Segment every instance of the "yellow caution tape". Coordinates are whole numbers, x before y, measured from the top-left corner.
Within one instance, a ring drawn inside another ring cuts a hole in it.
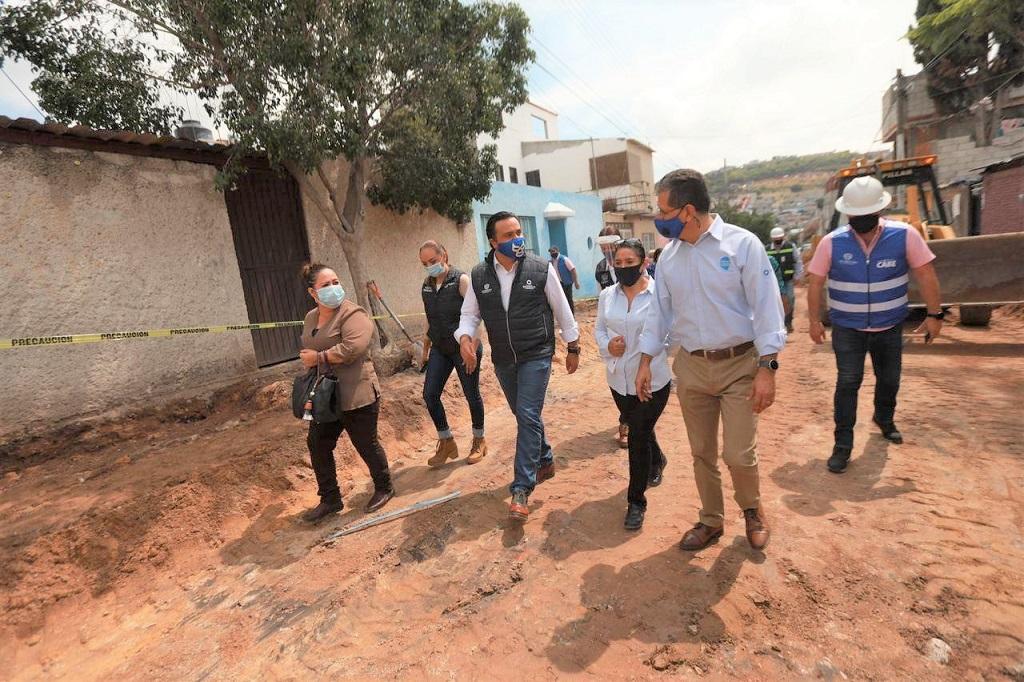
[[[303,327],[304,321],[286,321],[232,325],[220,325],[159,329],[102,332],[85,334],[72,334],[41,336],[29,336],[13,338],[0,338],[0,349],[92,343],[131,339],[156,338],[165,338],[200,334],[296,327]],[[402,317],[421,316],[425,313],[398,315]],[[377,316],[371,319],[391,319],[383,316]]]

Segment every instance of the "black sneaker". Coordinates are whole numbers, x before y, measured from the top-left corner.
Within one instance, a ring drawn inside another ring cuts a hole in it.
[[[827,463],[828,470],[833,473],[842,473],[846,468],[851,455],[851,448],[838,446],[834,446],[833,452]]]
[[[644,521],[645,512],[644,508],[636,504],[629,504],[627,513],[624,522],[624,529],[633,531],[641,529]]]
[[[659,465],[652,466],[648,482],[648,488],[658,487],[663,481],[663,474],[664,470],[667,466],[667,459],[663,456]]]
[[[895,444],[903,444],[903,437],[893,422],[885,423],[880,422],[877,418],[873,417],[873,421],[880,429],[884,438]]]

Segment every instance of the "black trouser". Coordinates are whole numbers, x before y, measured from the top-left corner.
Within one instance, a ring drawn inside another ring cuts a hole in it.
[[[628,503],[638,505],[645,509],[647,505],[645,493],[653,467],[663,467],[666,460],[657,442],[654,429],[659,418],[666,406],[671,390],[671,381],[661,389],[653,393],[652,400],[642,402],[634,395],[622,395],[612,390],[613,397],[629,428],[628,441],[629,465],[629,484],[627,497]]]
[[[900,383],[902,355],[902,325],[897,324],[890,329],[878,332],[868,332],[832,325],[832,344],[835,354],[838,372],[834,401],[835,431],[835,444],[840,447],[853,448],[853,431],[856,421],[858,392],[862,382],[866,355],[870,353],[876,380],[874,398],[874,417],[881,424],[893,423],[897,395]]]
[[[364,407],[342,413],[340,421],[321,424],[310,422],[307,440],[312,465],[318,485],[318,493],[323,501],[341,501],[337,478],[334,449],[343,430],[347,432],[354,447],[367,466],[376,490],[381,491],[391,490],[391,478],[386,454],[379,442],[377,429],[379,412],[379,400]]]
[[[572,312],[575,313],[574,307],[573,292],[573,283],[568,284],[562,283],[562,287],[566,297],[568,301],[569,306]]]

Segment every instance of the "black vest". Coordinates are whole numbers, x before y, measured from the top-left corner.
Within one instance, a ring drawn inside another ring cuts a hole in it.
[[[458,354],[459,346],[454,336],[459,324],[463,298],[459,290],[459,278],[464,273],[451,266],[447,276],[439,289],[435,289],[435,281],[433,277],[426,277],[422,287],[422,297],[428,325],[428,334],[432,347],[448,355]]]
[[[602,289],[608,288],[616,283],[613,277],[613,270],[608,265],[607,259],[603,258],[597,264],[595,272],[595,276],[599,285]]]
[[[491,348],[492,362],[496,365],[508,365],[553,356],[555,347],[554,320],[553,313],[545,294],[549,265],[547,261],[529,254],[520,262],[512,284],[507,312],[503,307],[500,286],[494,266],[495,257],[493,249],[485,260],[473,268],[471,279]]]
[[[795,262],[796,254],[794,245],[787,241],[783,241],[778,249],[775,248],[772,241],[766,248],[768,255],[774,256],[779,263],[783,278],[787,282],[792,280],[795,274]]]

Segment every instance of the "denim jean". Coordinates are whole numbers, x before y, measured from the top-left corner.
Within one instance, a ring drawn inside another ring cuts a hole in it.
[[[853,448],[853,431],[856,421],[858,392],[862,382],[866,355],[870,354],[876,380],[874,398],[874,417],[879,423],[888,424],[893,422],[897,395],[900,383],[902,356],[902,325],[897,325],[887,330],[876,332],[868,332],[832,325],[832,344],[835,354],[838,373],[834,402],[835,426],[835,444],[840,447]]]
[[[647,505],[645,494],[652,469],[665,467],[666,459],[657,441],[654,428],[665,408],[672,389],[671,382],[653,393],[651,399],[642,403],[636,395],[622,395],[611,389],[612,396],[620,411],[625,417],[630,428],[628,438],[629,470],[629,482],[626,501],[646,509]]]
[[[793,316],[795,308],[795,285],[792,279],[783,283],[782,296],[787,302],[789,311],[785,316],[785,324],[787,328],[792,327]]]
[[[440,438],[451,438],[452,436],[442,401],[443,390],[453,370],[457,373],[470,410],[474,437],[484,437],[484,407],[479,386],[479,369],[472,374],[467,373],[464,363],[460,354],[449,355],[431,347],[425,374],[423,398],[436,429]],[[483,353],[482,343],[477,349],[477,364],[479,368]]]
[[[536,484],[537,469],[553,462],[552,449],[546,440],[542,418],[545,397],[552,368],[552,357],[547,357],[514,364],[495,366],[495,372],[511,410],[515,414],[518,426],[514,467],[514,480],[510,487],[511,492],[522,491],[531,494]]]

